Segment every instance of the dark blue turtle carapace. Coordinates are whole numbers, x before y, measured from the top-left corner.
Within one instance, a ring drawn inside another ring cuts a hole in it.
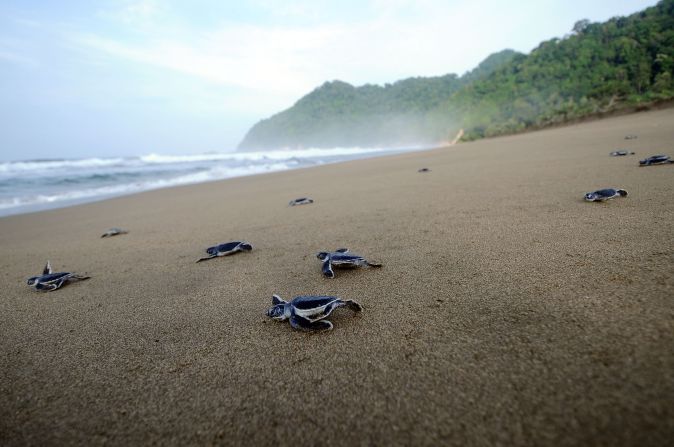
[[[352,268],[365,266],[374,267],[381,267],[383,264],[368,261],[362,256],[356,254],[350,253],[348,249],[344,248],[340,248],[332,252],[319,252],[316,257],[323,262],[322,267],[323,275],[329,278],[334,278],[335,275],[333,267],[342,268]]]
[[[216,257],[220,257],[230,255],[238,252],[245,251],[251,251],[253,248],[251,244],[247,242],[235,241],[212,246],[206,249],[207,257],[200,258],[196,261],[197,263],[203,261],[211,259]]]
[[[636,152],[625,150],[617,150],[610,152],[609,156],[617,157],[621,156],[634,155],[635,153]]]
[[[349,307],[353,312],[358,312],[362,311],[362,306],[354,301],[350,300],[343,300],[334,296],[316,296],[310,295],[298,296],[289,302],[284,301],[279,295],[273,295],[272,300],[272,306],[266,312],[267,316],[280,321],[288,320],[293,328],[308,331],[318,331],[329,330],[333,328],[333,324],[325,319],[338,307]]]
[[[665,164],[669,164],[674,163],[670,158],[670,156],[664,155],[655,155],[639,161],[639,166],[645,166]]]
[[[314,202],[313,199],[306,197],[302,197],[300,198],[294,199],[289,202],[289,206],[293,206],[310,204]]]
[[[101,238],[111,237],[114,236],[128,233],[127,229],[126,231],[120,228],[114,227],[107,230],[103,235],[102,233]]]
[[[71,280],[82,280],[89,279],[89,276],[75,274],[68,272],[63,272],[53,273],[49,260],[44,268],[42,275],[32,277],[27,280],[27,285],[33,287],[39,291],[52,291],[58,289]]]
[[[601,202],[618,197],[624,197],[628,195],[627,191],[621,189],[607,188],[584,194],[584,200],[592,202]]]

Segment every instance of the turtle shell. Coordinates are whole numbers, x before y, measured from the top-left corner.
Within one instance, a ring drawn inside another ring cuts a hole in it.
[[[314,310],[320,311],[324,307],[333,302],[339,300],[339,298],[334,296],[297,296],[290,302],[292,306],[299,310],[307,311]]]

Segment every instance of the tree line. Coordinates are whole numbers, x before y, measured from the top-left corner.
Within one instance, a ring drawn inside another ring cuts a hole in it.
[[[575,120],[593,114],[674,98],[674,0],[662,0],[657,5],[626,17],[615,17],[603,23],[592,23],[587,20],[579,20],[567,36],[544,41],[528,54],[505,50],[491,55],[473,70],[461,76],[450,74],[444,76],[411,78],[382,86],[376,85],[353,86],[341,81],[327,82],[299,100],[292,107],[258,123],[251,128],[239,145],[240,149],[270,149],[286,147],[387,146],[436,145],[447,141],[462,127],[465,131],[463,139],[470,140]]]

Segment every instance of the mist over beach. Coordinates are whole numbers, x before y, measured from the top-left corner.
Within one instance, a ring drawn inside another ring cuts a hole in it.
[[[665,446],[674,438],[674,43],[674,0],[503,2],[494,1],[244,1],[68,0],[57,4],[29,0],[0,3],[0,418],[0,445],[453,446]]]

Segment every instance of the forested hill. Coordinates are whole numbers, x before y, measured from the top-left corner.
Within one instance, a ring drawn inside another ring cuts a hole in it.
[[[258,123],[250,129],[238,148],[246,150],[269,149],[288,147],[397,146],[440,144],[448,140],[461,128],[465,129],[465,140],[519,131],[530,127],[558,123],[611,110],[674,97],[674,0],[663,0],[655,6],[627,17],[616,17],[604,23],[577,22],[570,35],[545,41],[527,55],[508,50],[491,55],[475,69],[459,77],[453,74],[437,77],[407,79],[383,86],[367,85],[356,87],[341,81],[327,82],[299,100],[294,106]]]

